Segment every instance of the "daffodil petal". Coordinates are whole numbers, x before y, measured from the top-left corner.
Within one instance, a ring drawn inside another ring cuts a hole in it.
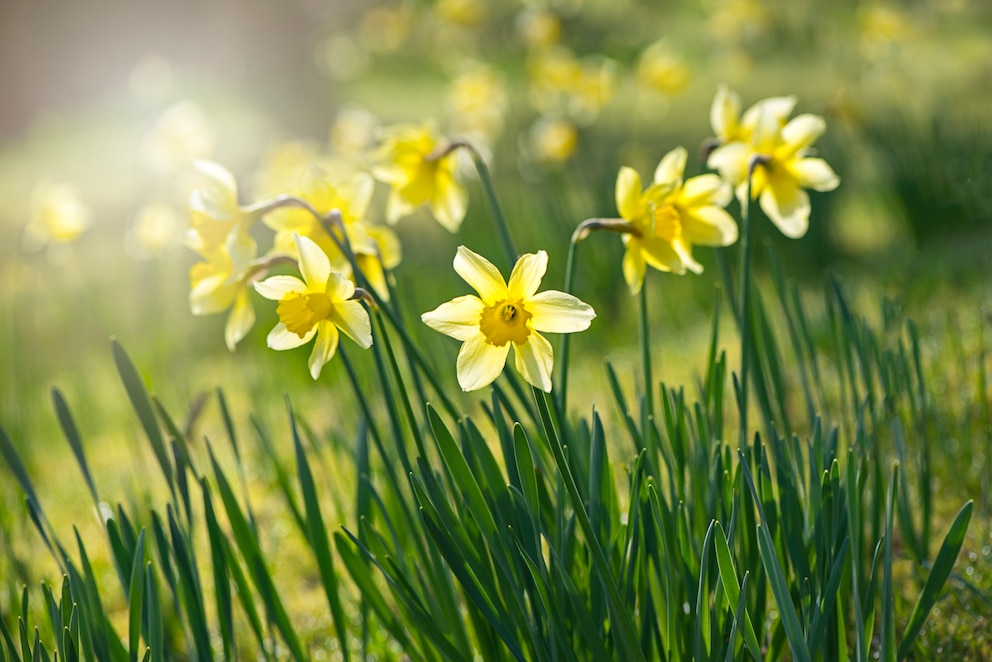
[[[361,303],[357,301],[345,301],[334,304],[329,319],[348,336],[364,349],[369,348],[373,343],[371,323],[368,313]]]
[[[687,150],[683,147],[677,147],[669,152],[662,158],[657,167],[654,174],[654,183],[662,185],[670,185],[676,188],[681,184],[688,155]]]
[[[289,293],[306,293],[308,289],[303,281],[293,276],[283,275],[279,275],[270,277],[262,281],[257,281],[253,283],[255,290],[263,297],[269,300],[280,301]]]
[[[615,193],[617,209],[621,217],[627,220],[633,221],[643,214],[642,193],[642,185],[639,173],[632,168],[624,166],[620,170],[617,177]]]
[[[777,123],[781,125],[792,112],[797,101],[796,96],[772,97],[758,101],[745,112],[741,120],[741,126],[746,131],[755,131],[763,116],[771,123]]]
[[[537,331],[553,333],[570,333],[586,330],[597,315],[591,306],[570,294],[553,290],[548,290],[532,296],[526,303],[526,309],[532,316],[529,321],[531,328]]]
[[[400,240],[394,231],[390,228],[379,225],[377,226],[369,226],[367,229],[369,234],[375,242],[377,247],[378,253],[383,266],[388,269],[392,269],[399,265],[402,259],[402,250]]]
[[[267,346],[274,350],[286,350],[298,347],[310,341],[317,332],[317,324],[302,337],[288,330],[282,322],[279,322],[270,332],[267,337]]]
[[[222,312],[230,306],[236,293],[236,288],[232,285],[226,284],[227,274],[221,273],[203,279],[192,288],[189,295],[189,302],[192,314],[199,316]]]
[[[464,341],[479,333],[481,316],[485,305],[479,298],[473,295],[464,295],[442,304],[432,311],[423,313],[421,319],[429,327],[439,332],[459,340]]]
[[[553,353],[551,345],[548,340],[538,333],[532,332],[529,336],[526,343],[514,345],[515,353],[515,367],[528,383],[546,392],[550,392],[552,387],[551,376],[553,365]]]
[[[716,136],[722,140],[726,140],[738,131],[738,120],[740,113],[740,98],[736,93],[729,90],[725,85],[721,84],[718,89],[710,110],[710,118],[711,126]]]
[[[686,180],[679,195],[678,203],[685,208],[694,207],[698,205],[715,205],[721,207],[727,206],[732,198],[732,188],[716,174],[704,174]]]
[[[324,320],[318,323],[314,328],[318,329],[317,338],[308,361],[310,373],[314,380],[318,379],[323,366],[331,359],[336,351],[339,340],[339,334],[336,326],[329,321]]]
[[[299,257],[299,268],[305,282],[309,289],[322,292],[326,289],[331,272],[329,258],[321,248],[312,240],[306,236],[294,235]]]
[[[241,288],[229,313],[225,327],[225,342],[229,351],[233,351],[240,340],[244,338],[253,326],[256,318],[250,298],[250,294],[247,288]]]
[[[395,224],[401,219],[412,214],[416,207],[408,201],[396,188],[390,190],[387,200],[386,209],[386,219],[389,224]]]
[[[748,162],[751,152],[750,146],[740,142],[734,142],[720,147],[713,151],[708,158],[707,166],[718,171],[727,182],[735,186],[746,180],[747,176]]]
[[[480,332],[464,342],[459,352],[456,365],[459,384],[464,391],[470,391],[482,388],[490,384],[497,378],[504,368],[511,343],[507,343],[502,346],[496,346],[487,342],[485,336]]]
[[[514,267],[509,280],[508,287],[509,296],[514,299],[528,300],[536,292],[546,271],[548,259],[546,251],[540,250],[536,253],[523,255],[519,257]]]
[[[344,194],[350,214],[357,219],[363,219],[366,213],[374,191],[374,179],[367,173],[358,173],[349,183],[345,189]]]
[[[631,240],[627,242],[626,250],[622,262],[622,268],[623,274],[631,295],[637,295],[642,287],[646,272],[646,263],[641,252],[640,240]]]
[[[697,274],[702,273],[704,269],[700,263],[693,258],[690,245],[680,239],[672,242],[672,248],[678,256],[685,269]]]
[[[341,274],[336,272],[329,272],[326,282],[326,292],[333,302],[341,302],[350,299],[354,294],[355,290],[355,286],[353,282]]]
[[[641,241],[642,247],[641,253],[644,259],[650,266],[661,271],[668,271],[680,274],[685,273],[685,266],[672,244],[665,240],[661,239],[647,239]]]
[[[791,178],[779,177],[770,181],[770,186],[760,195],[760,206],[769,218],[784,235],[791,238],[800,238],[808,231],[809,217],[811,209],[808,194]]]
[[[729,213],[720,207],[709,205],[711,206],[694,207],[683,219],[683,236],[689,243],[707,246],[728,246],[734,243],[738,237],[738,228],[736,223]]]
[[[821,158],[801,158],[791,162],[788,167],[801,188],[812,189],[818,191],[831,191],[839,185],[840,179],[830,166]]]
[[[792,119],[782,129],[782,137],[784,142],[793,154],[815,142],[825,132],[826,126],[824,118],[811,114],[802,114]]]
[[[455,178],[453,174],[443,174],[439,171],[435,185],[436,189],[430,200],[430,208],[435,218],[444,228],[453,233],[457,232],[466,214],[468,201],[467,192]]]
[[[483,302],[490,304],[506,298],[508,293],[508,289],[505,281],[496,267],[486,259],[480,255],[463,246],[459,246],[453,262],[454,270],[472,287],[476,290]]]

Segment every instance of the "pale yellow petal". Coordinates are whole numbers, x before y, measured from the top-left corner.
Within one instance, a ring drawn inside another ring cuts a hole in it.
[[[226,248],[231,260],[232,273],[238,278],[243,277],[241,273],[248,267],[250,262],[257,256],[257,245],[253,237],[246,231],[236,229],[229,234],[226,244]]]
[[[508,287],[509,296],[514,299],[527,300],[536,292],[546,271],[548,259],[546,251],[540,249],[536,254],[525,254],[519,257],[514,267],[509,280]]]
[[[537,293],[526,302],[526,309],[532,316],[529,321],[530,327],[537,331],[553,333],[570,333],[586,330],[596,315],[595,311],[586,303],[568,293],[552,290]]]
[[[777,177],[769,181],[769,185],[760,197],[761,208],[769,218],[785,236],[792,238],[800,238],[807,232],[811,208],[808,195],[795,181],[787,177]]]
[[[697,206],[714,205],[724,208],[731,200],[733,196],[731,186],[715,174],[704,174],[686,180],[679,195],[678,200],[679,205],[685,208],[689,208]]]
[[[723,178],[734,187],[747,179],[748,161],[752,152],[749,146],[740,142],[735,142],[720,147],[713,151],[708,158],[707,166],[718,171]]]
[[[323,366],[332,358],[336,351],[339,340],[339,334],[336,326],[329,321],[321,321],[314,327],[318,330],[317,338],[308,361],[310,373],[314,380],[318,379]]]
[[[393,224],[410,215],[414,212],[415,206],[408,201],[397,189],[391,189],[387,198],[386,211],[386,219],[388,223]]]
[[[669,152],[662,158],[657,167],[654,174],[654,183],[664,186],[672,186],[674,189],[681,185],[684,171],[688,156],[687,150],[683,147],[677,147]]]
[[[435,218],[444,228],[453,233],[457,232],[467,212],[468,197],[467,193],[460,183],[455,179],[453,174],[449,174],[439,170],[435,184],[435,191],[430,200],[430,208]]]
[[[400,241],[396,234],[392,229],[385,226],[378,225],[368,227],[368,232],[375,242],[377,247],[380,259],[384,267],[388,269],[392,269],[399,265],[402,259],[402,249]]]
[[[639,293],[644,281],[646,270],[646,264],[641,251],[639,240],[631,240],[627,242],[626,249],[622,262],[622,269],[625,280],[632,295],[635,295]]]
[[[364,349],[369,348],[373,342],[371,323],[368,313],[362,304],[357,301],[344,301],[333,305],[330,317],[331,322]]]
[[[464,391],[470,391],[482,388],[492,383],[501,373],[505,365],[510,346],[510,342],[500,346],[496,346],[487,342],[485,336],[480,332],[465,341],[459,352],[456,365],[459,384]]]
[[[230,311],[225,327],[225,341],[229,351],[234,351],[236,344],[247,335],[253,326],[256,318],[250,298],[250,293],[247,288],[241,288]]]
[[[344,188],[342,197],[345,199],[348,209],[349,215],[356,220],[364,219],[374,191],[374,180],[370,174],[366,173],[358,173]]]
[[[732,216],[722,208],[714,206],[694,207],[683,219],[683,236],[689,243],[707,246],[728,246],[734,243],[738,237],[738,227]]]
[[[227,273],[220,273],[205,278],[198,282],[191,290],[189,296],[190,309],[193,314],[198,316],[222,312],[230,306],[236,294],[235,286],[227,283]]]
[[[282,322],[279,322],[270,332],[267,337],[267,346],[274,350],[286,350],[298,347],[310,341],[317,332],[317,324],[302,337],[288,330]]]
[[[254,288],[260,295],[269,300],[280,301],[289,293],[305,293],[308,291],[306,285],[299,279],[293,276],[283,275],[269,277],[263,281],[257,281],[253,283]]]
[[[740,99],[737,93],[731,91],[722,83],[718,88],[710,110],[710,120],[715,136],[725,141],[735,138],[739,128],[738,123],[740,112]]]
[[[672,248],[678,257],[685,269],[697,274],[703,273],[703,266],[692,257],[691,246],[682,240],[678,239],[671,243]]]
[[[329,272],[326,282],[326,291],[332,302],[340,302],[348,300],[354,295],[355,289],[354,283],[343,275],[337,272]]]
[[[787,167],[796,179],[800,187],[820,191],[831,191],[839,185],[840,179],[830,166],[822,158],[802,158],[791,161]]]
[[[658,270],[680,274],[685,273],[685,266],[672,244],[663,239],[652,238],[641,241],[641,253],[648,265]]]
[[[453,264],[455,270],[479,295],[484,302],[490,305],[507,297],[508,291],[506,283],[499,271],[492,263],[464,246],[459,246]]]
[[[639,173],[632,168],[625,166],[620,169],[617,177],[615,193],[617,209],[621,217],[632,222],[645,213],[642,201],[642,183]]]
[[[823,118],[815,115],[803,114],[792,119],[782,129],[782,138],[789,151],[794,154],[814,143],[825,132],[826,126]]]
[[[480,299],[473,295],[464,295],[442,304],[432,311],[422,314],[421,319],[429,327],[439,332],[459,340],[464,341],[479,333],[482,312],[485,305]]]
[[[538,333],[532,332],[529,336],[526,343],[514,345],[515,353],[515,366],[517,370],[524,378],[529,383],[545,392],[550,392],[552,387],[551,374],[553,366],[553,353],[551,345],[548,340]]]
[[[328,279],[331,273],[329,258],[326,254],[314,241],[307,237],[296,235],[294,237],[299,256],[299,268],[305,282],[311,291],[323,292],[327,290]]]
[[[796,96],[772,97],[758,101],[745,112],[741,120],[741,126],[744,131],[751,132],[755,130],[763,116],[771,123],[777,122],[779,126],[784,125],[786,119],[792,112],[797,101]]]

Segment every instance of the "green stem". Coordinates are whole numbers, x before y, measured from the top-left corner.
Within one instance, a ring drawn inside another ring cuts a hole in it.
[[[746,448],[748,440],[748,408],[749,376],[751,357],[751,340],[750,336],[751,326],[750,291],[751,265],[751,232],[750,213],[752,205],[752,177],[754,165],[749,165],[747,185],[747,198],[741,209],[742,220],[741,239],[741,257],[739,265],[739,304],[738,308],[741,345],[740,391],[739,402],[740,416],[740,448]]]
[[[518,254],[514,247],[506,220],[503,214],[497,197],[489,168],[481,154],[475,147],[466,141],[454,141],[451,146],[467,149],[470,153],[484,189],[495,220],[500,240],[510,268],[516,263]]]
[[[552,418],[549,395],[537,388],[532,387],[550,449],[560,473],[580,527],[587,542],[594,565],[606,591],[612,617],[611,623],[617,645],[622,659],[644,660],[643,652],[637,644],[638,640],[614,579],[605,554],[594,531],[582,498],[570,468]]]
[[[642,366],[644,381],[644,392],[646,411],[649,418],[654,418],[653,378],[651,360],[647,302],[647,278],[640,289],[639,304],[639,324]]]
[[[569,369],[569,355],[571,334],[561,334],[559,350],[560,375],[558,387],[558,409],[563,417],[567,414],[567,393]],[[570,241],[567,257],[564,288],[564,292],[571,294],[574,283],[574,272],[575,256],[579,239],[575,232]]]

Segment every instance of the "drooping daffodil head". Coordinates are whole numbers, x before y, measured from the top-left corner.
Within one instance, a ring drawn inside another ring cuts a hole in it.
[[[275,276],[254,283],[255,289],[264,297],[278,302],[277,313],[280,320],[268,335],[267,343],[270,348],[280,350],[296,348],[316,338],[309,360],[310,373],[314,380],[318,379],[323,367],[334,355],[338,346],[340,331],[366,350],[372,343],[371,324],[368,313],[359,301],[353,298],[356,292],[354,284],[342,274],[332,271],[330,260],[317,244],[307,237],[295,235],[299,259],[299,267],[302,279],[286,275]]]
[[[630,293],[637,294],[643,285],[647,265],[661,271],[683,274],[688,270],[700,274],[704,268],[692,255],[692,245],[726,246],[735,242],[738,235],[737,225],[724,209],[732,197],[730,186],[715,175],[709,174],[683,179],[688,152],[680,146],[664,156],[655,170],[653,183],[643,190],[640,175],[633,168],[621,167],[616,184],[616,204],[621,217],[629,223],[633,231],[623,234],[625,250],[622,267]]]
[[[193,250],[209,261],[220,259],[217,254],[225,251],[232,261],[234,271],[245,269],[248,262],[255,257],[257,246],[249,231],[255,220],[255,215],[241,208],[238,202],[237,186],[234,176],[220,164],[208,161],[196,161],[195,165],[202,177],[202,184],[190,194],[191,226],[187,232],[186,243]]]
[[[812,144],[825,132],[826,124],[822,117],[806,113],[788,120],[795,103],[794,97],[780,97],[760,101],[742,117],[740,138],[717,147],[708,157],[707,165],[717,170],[723,178],[736,188],[736,194],[742,205],[747,204],[749,182],[752,199],[757,199],[763,211],[783,234],[791,238],[800,238],[807,232],[811,207],[807,190],[830,191],[839,185],[840,179],[824,159],[812,156]]]
[[[422,205],[427,205],[436,220],[450,232],[456,232],[465,216],[467,209],[467,193],[459,180],[457,170],[457,153],[449,150],[446,154],[438,154],[437,149],[445,144],[435,134],[430,126],[399,125],[386,131],[384,139],[375,156],[374,177],[390,186],[385,217],[390,224],[411,214]]]
[[[459,246],[454,261],[454,269],[478,294],[458,297],[421,316],[422,321],[433,329],[463,342],[457,361],[457,376],[461,388],[466,391],[477,390],[490,384],[500,375],[507,361],[510,349],[514,348],[516,369],[531,385],[550,393],[553,362],[552,346],[541,333],[568,333],[586,330],[596,315],[591,307],[570,294],[552,290],[536,292],[546,271],[548,258],[546,251],[523,255],[517,260],[508,283],[492,263],[465,247]]]

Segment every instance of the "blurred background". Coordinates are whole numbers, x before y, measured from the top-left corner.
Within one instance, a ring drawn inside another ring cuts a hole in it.
[[[223,346],[223,316],[193,318],[187,300],[193,254],[183,246],[195,158],[216,160],[236,174],[242,203],[250,203],[295,179],[310,160],[331,154],[360,164],[383,124],[432,121],[447,136],[467,136],[486,153],[520,250],[547,249],[552,257],[546,287],[560,287],[570,231],[585,217],[615,215],[614,182],[620,165],[634,166],[647,178],[662,155],[679,144],[694,152],[710,133],[709,106],[719,83],[739,91],[745,108],[764,96],[797,94],[797,111],[825,116],[829,128],[816,147],[841,176],[842,186],[831,194],[814,194],[811,231],[802,241],[785,241],[765,222],[758,234],[781,252],[791,273],[818,288],[826,271],[840,272],[870,300],[880,292],[924,316],[959,313],[972,334],[980,333],[990,296],[986,262],[992,204],[992,4],[976,0],[837,1],[789,0],[699,0],[663,3],[628,0],[440,0],[433,2],[251,1],[143,3],[3,0],[0,13],[0,420],[21,446],[58,435],[47,391],[59,384],[92,434],[112,434],[127,409],[108,350],[108,337],[118,337],[166,402],[181,411],[218,384],[254,404],[291,390],[300,405],[327,401],[326,390],[309,388],[305,350],[278,354],[264,348],[275,314],[257,299],[258,323],[233,354]],[[447,234],[423,212],[398,225],[404,259],[397,272],[410,319],[465,288],[453,275],[439,276],[434,264],[449,262],[458,243],[494,255],[498,248],[479,184],[468,174],[471,203],[460,235]],[[690,381],[704,356],[680,348],[703,347],[718,281],[711,250],[698,251],[707,270],[701,277],[650,274],[654,312],[666,343],[658,349],[672,382]],[[609,320],[576,346],[596,350],[580,373],[600,379],[602,360],[632,358],[634,306],[623,287],[617,238],[595,236],[583,244],[576,292]],[[452,355],[456,348],[426,331],[419,337],[432,348]],[[379,189],[369,215],[381,222],[383,192]],[[332,363],[326,382],[342,380]],[[687,176],[704,171],[691,158]]]

